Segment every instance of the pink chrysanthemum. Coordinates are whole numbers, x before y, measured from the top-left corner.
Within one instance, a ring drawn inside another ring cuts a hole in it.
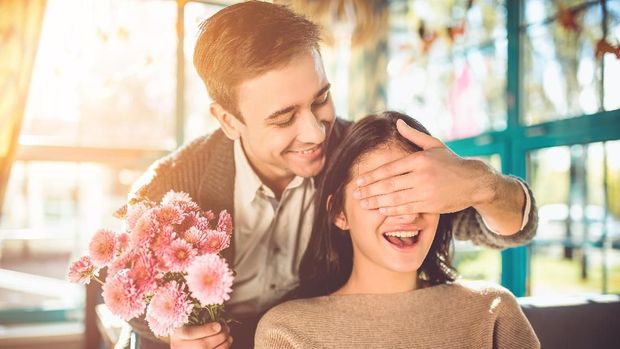
[[[88,256],[84,256],[80,258],[80,259],[73,263],[71,265],[67,276],[70,282],[84,284],[89,284],[93,276],[95,277],[99,274],[99,269],[93,263],[92,258]]]
[[[125,251],[129,246],[129,236],[128,234],[123,232],[123,233],[118,234],[116,237],[116,254],[119,255]]]
[[[217,230],[227,232],[225,233],[232,236],[233,230],[232,218],[231,216],[226,210],[222,210],[224,211],[221,211],[219,216]]]
[[[225,260],[214,254],[206,254],[196,258],[187,270],[188,274],[186,278],[187,284],[193,296],[204,306],[216,304],[221,304],[230,298],[229,293],[232,292],[233,275]]]
[[[165,260],[171,271],[184,271],[192,262],[197,255],[198,251],[192,247],[192,245],[185,241],[181,239],[175,239],[165,251],[164,249],[163,259]]]
[[[164,286],[157,288],[151,300],[146,312],[146,319],[151,329],[155,335],[162,336],[167,336],[171,334],[174,328],[180,327],[188,322],[193,306],[187,295],[183,290],[182,285],[178,285],[176,281],[172,281]]]
[[[192,200],[188,194],[184,192],[176,192],[172,190],[166,193],[162,199],[161,204],[163,206],[173,205],[181,209],[184,213],[197,212],[200,210],[199,206],[194,202]]]
[[[166,226],[159,230],[152,240],[150,247],[153,252],[157,255],[162,255],[164,251],[168,248],[174,239],[175,239],[176,235],[173,228],[169,226]]]
[[[127,210],[126,221],[127,228],[130,232],[133,230],[137,222],[142,216],[145,213],[149,210],[147,206],[142,203],[137,203],[139,204],[129,206]]]
[[[208,230],[206,238],[206,242],[203,246],[201,253],[214,253],[212,254],[218,253],[229,246],[231,236],[224,231],[216,230]]]
[[[117,257],[108,265],[107,272],[108,277],[113,276],[121,270],[131,268],[133,261],[136,256],[138,250],[132,249],[128,249],[122,253]]]
[[[193,246],[197,250],[202,253],[203,249],[207,242],[207,234],[203,231],[195,227],[192,227],[183,234],[183,239]]]
[[[142,246],[150,242],[157,232],[159,227],[156,221],[149,211],[141,216],[135,224],[134,228],[131,233],[130,238],[132,245],[138,247]]]
[[[215,219],[215,215],[212,210],[208,210],[203,212],[203,216],[209,220],[207,221],[214,221]]]
[[[137,291],[143,294],[153,290],[157,287],[156,280],[157,270],[156,266],[157,262],[147,250],[143,249],[137,252],[132,259],[130,268],[127,274],[128,278],[130,278],[134,284]]]
[[[116,238],[115,233],[109,230],[103,229],[99,229],[93,236],[89,245],[89,251],[93,261],[100,266],[104,266],[110,262],[114,256],[116,248]]]
[[[167,205],[165,206],[157,207],[153,209],[151,213],[155,220],[162,226],[167,225],[180,224],[183,220],[183,213],[180,208],[172,205]]]
[[[132,280],[127,275],[128,270],[121,270],[113,276],[106,278],[106,282],[104,283],[102,295],[105,303],[112,313],[127,321],[133,318],[142,315],[146,306],[142,301],[143,294],[137,290]]]

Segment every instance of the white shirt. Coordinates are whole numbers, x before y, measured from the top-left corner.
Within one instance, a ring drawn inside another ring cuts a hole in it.
[[[298,268],[310,236],[314,211],[313,203],[315,192],[314,180],[310,178],[295,177],[282,193],[281,200],[277,200],[272,190],[263,184],[248,162],[239,140],[235,140],[234,145],[235,178],[234,187],[234,205],[235,275],[231,297],[226,309],[234,314],[256,314],[269,308],[279,299],[296,286],[298,279]]]

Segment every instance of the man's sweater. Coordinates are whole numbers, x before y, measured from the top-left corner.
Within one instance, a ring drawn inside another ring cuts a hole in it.
[[[531,326],[511,293],[503,288],[484,282],[458,282],[453,284],[428,287],[404,293],[389,294],[334,295],[286,302],[273,308],[260,320],[255,339],[255,349],[261,349],[378,348],[473,348],[477,349],[488,348],[540,348],[540,344]]]

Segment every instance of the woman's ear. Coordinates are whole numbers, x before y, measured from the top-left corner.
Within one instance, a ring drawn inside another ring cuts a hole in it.
[[[223,131],[229,139],[234,140],[239,139],[241,135],[241,130],[245,125],[235,116],[229,112],[225,109],[219,103],[213,102],[210,106],[210,113],[217,119],[220,124]]]
[[[346,216],[343,211],[340,211],[340,212],[336,214],[332,223],[342,230],[348,230],[349,228],[348,222]],[[331,211],[332,201],[332,195],[329,195],[327,199],[326,206],[327,212]]]
[[[334,218],[334,222],[333,223],[339,228],[344,231],[349,230],[350,228],[348,222],[348,221],[344,212],[340,211]]]

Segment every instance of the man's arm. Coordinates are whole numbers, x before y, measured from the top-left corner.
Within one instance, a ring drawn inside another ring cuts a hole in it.
[[[459,238],[468,238],[475,242],[496,247],[505,247],[529,241],[534,235],[537,222],[536,208],[531,193],[526,186],[521,186],[518,179],[500,174],[480,160],[462,158],[456,155],[439,140],[409,127],[400,120],[397,126],[402,135],[424,149],[357,177],[358,190],[353,194],[361,200],[361,205],[369,209],[379,209],[383,215],[407,215],[421,212],[436,213],[450,213],[457,212],[455,219],[455,235]],[[530,210],[526,212],[529,196]]]

